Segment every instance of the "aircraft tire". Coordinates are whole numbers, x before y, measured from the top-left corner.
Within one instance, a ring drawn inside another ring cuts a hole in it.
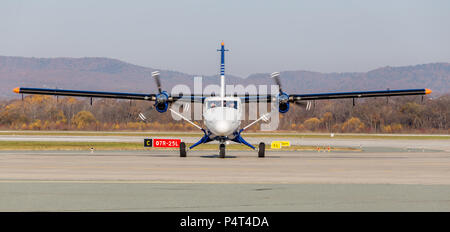
[[[221,158],[225,158],[225,144],[220,144],[219,149],[219,157]]]
[[[260,158],[264,158],[265,156],[265,143],[261,142],[259,145],[258,153],[258,157]]]
[[[180,145],[180,157],[186,157],[186,144],[183,142],[181,142]]]

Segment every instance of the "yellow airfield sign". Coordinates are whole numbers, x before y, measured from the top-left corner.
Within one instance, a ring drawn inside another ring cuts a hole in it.
[[[290,142],[288,141],[280,141],[282,147],[290,147]]]
[[[283,147],[290,147],[290,142],[288,141],[273,141],[271,144],[271,148],[274,149],[281,149]]]
[[[275,142],[277,141],[271,143],[271,148],[274,149],[281,149],[281,143],[279,142]]]

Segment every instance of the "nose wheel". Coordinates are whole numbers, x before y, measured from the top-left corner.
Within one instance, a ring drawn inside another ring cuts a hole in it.
[[[219,158],[225,158],[225,143],[224,145],[223,143],[219,145]]]

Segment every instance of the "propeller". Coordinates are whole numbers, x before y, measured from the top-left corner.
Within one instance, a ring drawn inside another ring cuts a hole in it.
[[[282,90],[280,78],[280,74],[279,72],[275,72],[271,74],[271,76],[274,80],[276,84],[277,84],[279,88],[279,92],[277,98],[278,104],[279,102],[279,106],[278,108],[280,113],[284,113],[288,112],[289,108],[289,95],[283,92]]]
[[[147,118],[143,113],[139,113],[139,115],[138,115],[141,120],[145,122],[147,119]]]
[[[267,114],[266,114],[261,117],[263,119],[261,120],[267,123],[269,120],[271,116],[268,112]]]
[[[156,94],[155,107],[158,112],[163,113],[167,111],[169,104],[169,99],[170,95],[165,91],[162,91],[161,84],[159,76],[160,75],[159,71],[155,71],[151,73],[153,78],[154,76],[158,90],[158,92],[160,93]]]
[[[307,108],[308,104],[308,102],[294,102],[295,104],[302,107]]]
[[[295,104],[304,108],[308,111],[311,110],[311,109],[313,105],[312,101],[302,101],[300,102],[294,102]]]
[[[279,93],[281,98],[281,102],[287,103],[289,101],[287,95],[282,90],[280,77],[280,73],[278,72],[273,72],[271,75],[275,82],[279,87]],[[298,102],[294,101],[295,104],[300,106],[304,108],[308,111],[311,110],[312,106],[313,105],[311,101],[304,102],[302,101]],[[284,95],[286,96],[283,96]]]
[[[151,73],[152,75],[153,78],[154,76],[158,90],[159,93],[162,93],[161,83],[160,80],[159,75],[160,77],[160,73],[159,71],[155,71]]]
[[[279,93],[282,93],[281,83],[280,78],[280,74],[279,72],[275,72],[271,74],[271,76],[274,80],[277,85],[278,85],[279,89]]]

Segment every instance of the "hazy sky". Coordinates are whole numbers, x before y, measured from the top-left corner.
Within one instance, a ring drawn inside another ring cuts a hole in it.
[[[173,70],[195,74],[216,74],[219,70],[219,55],[216,50],[223,39],[228,50],[226,72],[236,75],[245,76],[251,73],[271,72],[285,70],[307,70],[325,72],[343,72],[366,71],[387,65],[394,66],[436,62],[450,62],[450,0],[388,0],[360,1],[331,0],[327,1],[243,0],[140,1],[84,0],[67,1],[59,0],[0,0],[0,55],[36,57],[109,57],[140,65],[156,68]]]

